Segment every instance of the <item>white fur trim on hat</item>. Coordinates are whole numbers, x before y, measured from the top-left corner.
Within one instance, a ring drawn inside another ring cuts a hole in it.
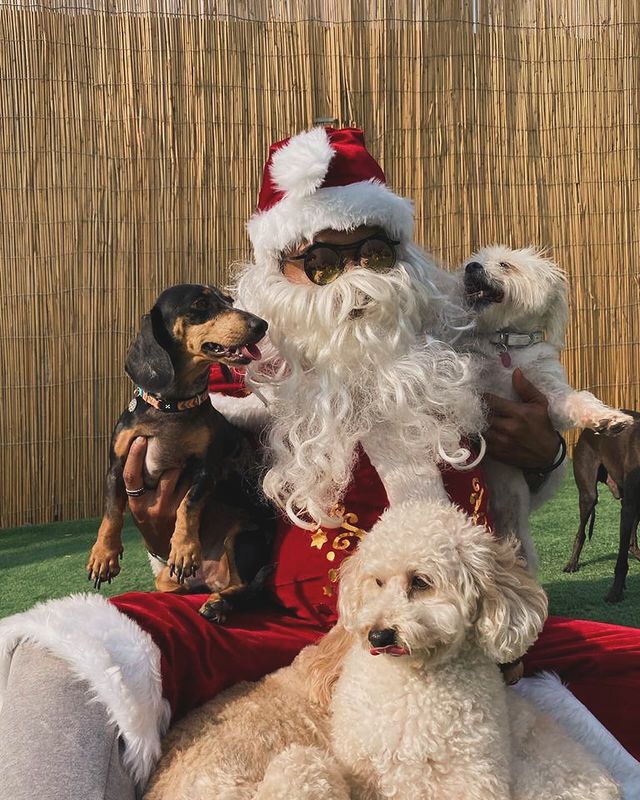
[[[271,177],[274,187],[292,197],[304,197],[312,194],[321,186],[335,153],[331,145],[325,128],[318,127],[292,137],[287,144],[274,153],[270,169]]]
[[[160,665],[160,651],[148,634],[112,604],[99,595],[77,594],[38,604],[29,610],[0,621],[0,710],[6,692],[12,653],[21,641],[28,641],[44,648],[67,662],[75,676],[88,682],[94,697],[105,705],[111,719],[117,726],[125,743],[124,764],[136,781],[142,783],[146,781],[161,753],[160,738],[169,726],[170,704],[163,698]]]
[[[570,736],[592,754],[595,759],[607,769],[610,774],[623,790],[623,800],[631,800],[640,797],[640,764],[575,696],[565,687],[557,676],[551,673],[543,673],[534,677],[522,679],[513,689],[532,702],[551,717],[568,732]]]
[[[412,201],[397,195],[379,181],[373,179],[343,186],[321,188],[308,197],[287,196],[267,211],[254,213],[247,226],[257,262],[273,257],[289,248],[310,240],[320,231],[326,229],[348,231],[362,225],[379,225],[390,235],[404,242],[410,241],[413,233],[414,210]]]

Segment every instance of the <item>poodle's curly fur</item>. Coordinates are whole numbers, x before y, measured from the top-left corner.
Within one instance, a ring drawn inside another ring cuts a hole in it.
[[[238,684],[192,712],[172,726],[162,743],[163,756],[146,789],[144,800],[281,800],[295,800],[295,795],[286,794],[287,777],[303,751],[311,773],[316,762],[324,764],[313,784],[319,790],[341,782],[340,773],[327,770],[323,759],[315,756],[309,747],[329,748],[328,709],[330,694],[351,639],[338,624],[318,644],[306,647],[289,666],[275,672],[255,683],[245,682]],[[328,790],[319,797],[330,798]]]
[[[559,356],[564,344],[568,312],[566,275],[556,264],[534,248],[513,250],[503,245],[493,245],[481,249],[466,262],[459,274],[459,284],[475,317],[475,325],[460,344],[460,349],[473,354],[478,364],[482,389],[512,400],[517,399],[512,387],[512,373],[516,367],[547,397],[550,418],[556,430],[561,431],[574,427],[590,428],[603,433],[616,433],[633,423],[633,418],[619,410],[609,407],[588,391],[577,391],[570,386]],[[521,470],[486,457],[483,465],[483,473],[490,490],[490,506],[496,530],[501,534],[514,533],[521,541],[524,555],[531,571],[536,571],[537,559],[528,524],[530,511],[553,496],[561,484],[565,468],[557,469],[533,497]],[[529,334],[544,331],[546,340],[526,346],[505,346],[494,341],[499,333]]]
[[[352,788],[349,797],[367,800],[414,797],[424,800],[552,800],[611,800],[620,796],[614,783],[583,749],[529,703],[504,685],[496,662],[509,662],[523,655],[537,637],[546,617],[547,603],[545,593],[525,569],[514,539],[497,540],[450,504],[413,502],[387,511],[351,559],[345,563],[341,582],[340,619],[355,638],[334,691],[331,706],[332,753],[337,757]],[[397,657],[383,653],[372,658],[368,635],[379,629],[394,631]]]
[[[413,501],[387,511],[342,568],[339,624],[319,645],[307,647],[290,666],[256,683],[237,686],[179,722],[165,741],[166,752],[148,790],[146,800],[249,800],[380,800],[384,798],[442,800],[617,800],[619,789],[593,757],[531,703],[503,684],[497,664],[522,656],[541,630],[547,611],[546,595],[523,566],[515,539],[497,540],[449,503]],[[393,631],[395,643],[372,654],[368,634],[380,630]]]

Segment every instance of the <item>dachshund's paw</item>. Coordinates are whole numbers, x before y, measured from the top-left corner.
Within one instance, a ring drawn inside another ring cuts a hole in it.
[[[580,570],[579,563],[572,559],[564,566],[563,571],[565,573],[574,573]]]
[[[600,433],[606,435],[615,435],[620,433],[632,425],[635,421],[633,417],[620,411],[612,411],[611,414],[596,421],[592,421],[592,424],[584,427],[591,427],[596,433]]]
[[[181,585],[187,578],[195,576],[201,564],[202,559],[201,550],[199,543],[171,543],[171,549],[167,563],[169,570],[169,575],[175,578]]]
[[[217,595],[212,595],[199,609],[200,614],[210,621],[218,623],[225,623],[228,614],[231,610],[231,605],[223,598]]]
[[[231,610],[231,604],[227,602],[224,598],[213,594],[199,609],[199,613],[210,622],[216,622],[221,623],[226,622],[227,615]]]
[[[100,589],[102,583],[108,583],[120,573],[120,565],[119,561],[123,554],[123,549],[110,549],[101,544],[96,543],[91,551],[87,565],[87,579],[93,581],[95,589]]]

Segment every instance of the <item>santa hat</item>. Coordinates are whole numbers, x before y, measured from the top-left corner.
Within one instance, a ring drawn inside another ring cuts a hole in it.
[[[363,131],[353,128],[340,129],[317,127],[271,145],[264,173],[256,211],[249,221],[247,226],[257,262],[273,259],[287,249],[310,239],[322,229],[351,230],[361,225],[376,225],[382,227],[390,237],[406,242],[412,238],[414,213],[412,202],[397,195],[387,187],[382,169],[365,147]]]

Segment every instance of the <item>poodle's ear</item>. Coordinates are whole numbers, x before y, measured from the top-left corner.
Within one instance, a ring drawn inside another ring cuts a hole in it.
[[[551,344],[559,349],[563,349],[565,344],[565,333],[568,321],[568,292],[566,279],[563,279],[555,288],[544,316],[544,322],[546,333],[546,340]]]
[[[519,545],[515,538],[500,540],[493,538],[488,542],[487,551],[489,557],[480,571],[474,571],[479,590],[479,612],[475,625],[477,641],[482,649],[498,663],[509,663],[523,656],[542,630],[547,613],[547,598],[543,589],[527,571],[522,560],[518,555]]]
[[[161,336],[158,330],[162,323],[159,312],[154,307],[150,314],[144,315],[141,321],[140,332],[129,348],[125,364],[125,370],[134,383],[144,389],[156,394],[161,392],[170,385],[174,378],[174,368],[170,355],[160,342]]]
[[[362,605],[363,597],[362,576],[362,557],[359,551],[343,560],[340,569],[338,608],[340,622],[346,631],[354,634],[357,614]]]

